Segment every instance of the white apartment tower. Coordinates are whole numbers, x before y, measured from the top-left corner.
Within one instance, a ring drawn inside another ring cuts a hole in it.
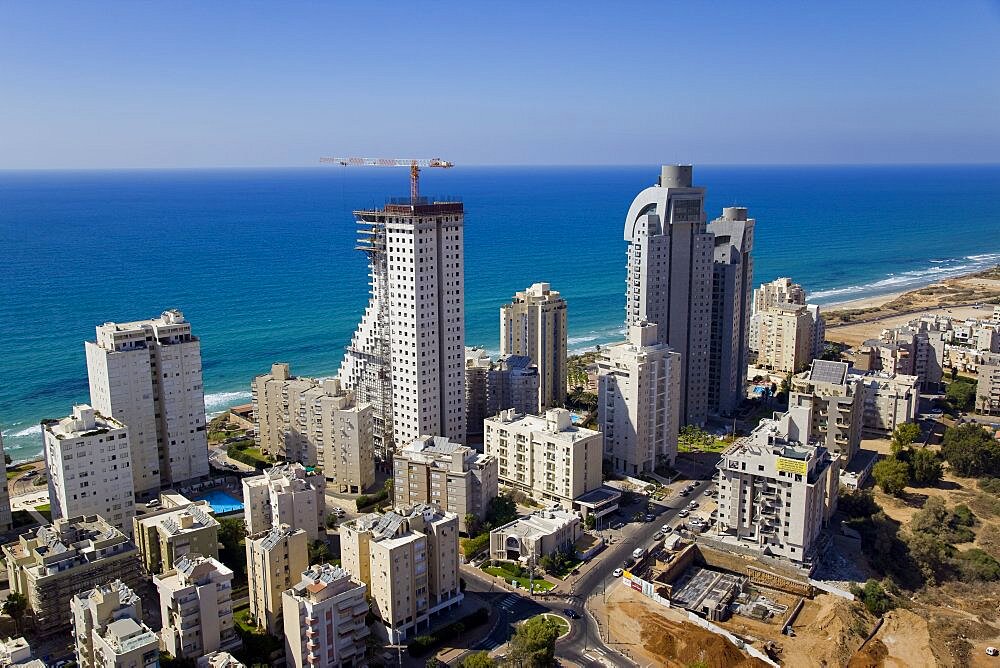
[[[394,443],[407,444],[423,434],[435,434],[463,443],[466,435],[464,388],[464,208],[461,202],[432,202],[423,198],[388,204],[383,208],[355,212],[360,239],[358,247],[369,256],[372,289],[369,304],[346,352],[338,377],[360,402],[373,404],[375,411],[375,444],[377,460],[389,461]]]
[[[142,622],[141,600],[123,581],[115,580],[73,596],[70,603],[77,665],[81,668],[151,668],[159,666],[158,636]]]
[[[96,340],[85,342],[91,402],[97,412],[117,420],[128,427],[135,494],[140,497],[152,496],[160,489],[209,475],[200,343],[180,310],[167,310],[155,319],[124,323],[106,323],[96,328]]]
[[[753,287],[753,260],[752,255],[755,221],[747,217],[747,209],[740,207],[723,208],[723,215],[710,223],[707,229],[715,238],[712,292],[712,311],[709,366],[708,401],[709,413],[719,416],[729,416],[735,413],[744,397],[747,368],[748,336]]]
[[[53,518],[86,515],[99,515],[127,535],[132,536],[132,519],[135,514],[135,501],[128,429],[117,420],[101,415],[86,404],[74,406],[68,418],[42,421],[43,452],[48,473],[48,486]]]
[[[672,465],[676,458],[680,418],[680,396],[681,356],[669,346],[658,341],[658,326],[653,324],[638,324],[629,326],[628,341],[606,347],[598,361],[598,420],[604,435],[604,451],[616,470],[634,476],[653,471],[663,464]]]
[[[0,513],[0,533],[4,533],[8,531],[12,528],[12,514],[10,504],[9,490],[7,485],[0,485]],[[0,459],[5,459],[5,453],[3,445],[2,435],[0,435]]]
[[[330,564],[314,565],[295,575],[302,579],[282,594],[283,624],[287,665],[291,668],[344,668],[367,665],[365,661],[366,641],[369,632],[366,622],[369,606],[366,599],[366,585],[357,581],[344,569]]]
[[[511,303],[502,306],[500,310],[500,355],[516,355],[528,357],[537,367],[539,379],[537,407],[531,413],[540,414],[548,409],[564,405],[567,392],[567,306],[560,293],[551,289],[549,283],[535,283],[527,289],[516,293]]]
[[[680,355],[679,369],[681,424],[705,424],[708,413],[708,396],[714,235],[707,231],[704,209],[705,188],[692,187],[692,167],[688,165],[662,166],[658,183],[640,192],[629,209],[624,226],[624,239],[628,242],[626,290],[626,325],[650,323],[658,325],[658,339]]]

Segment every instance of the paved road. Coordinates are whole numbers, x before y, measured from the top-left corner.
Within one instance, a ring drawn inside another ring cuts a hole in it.
[[[557,642],[557,655],[582,666],[604,666],[609,668],[636,664],[607,645],[602,638],[602,629],[607,629],[607,621],[595,619],[585,604],[591,597],[602,596],[615,581],[612,571],[623,566],[637,546],[649,548],[654,544],[653,537],[663,524],[673,523],[679,511],[692,501],[699,500],[712,485],[710,481],[702,480],[689,497],[675,497],[661,503],[653,502],[655,521],[647,523],[628,523],[623,529],[605,531],[604,535],[612,538],[613,543],[590,562],[581,568],[581,574],[573,579],[569,591],[559,595],[533,598],[516,591],[509,591],[479,569],[466,565],[461,569],[469,592],[474,592],[497,612],[497,619],[485,638],[468,651],[495,650],[511,638],[513,623],[550,610],[564,616],[563,610],[570,607],[580,615],[580,619],[570,621],[570,633]],[[641,501],[624,508],[622,514],[628,517],[646,506],[644,496]]]

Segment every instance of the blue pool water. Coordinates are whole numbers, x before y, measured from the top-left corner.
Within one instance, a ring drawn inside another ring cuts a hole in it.
[[[212,490],[207,492],[203,492],[193,496],[193,500],[197,501],[202,500],[208,501],[216,515],[221,515],[244,510],[244,506],[241,500],[221,490]]]

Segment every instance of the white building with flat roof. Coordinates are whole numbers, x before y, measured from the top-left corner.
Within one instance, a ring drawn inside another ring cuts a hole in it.
[[[308,470],[300,463],[283,463],[267,469],[260,475],[242,479],[245,524],[249,533],[258,533],[274,526],[286,524],[293,528],[304,530],[311,541],[319,538],[320,528],[323,524],[325,509],[325,481],[323,476]]]
[[[296,575],[300,580],[282,594],[283,626],[287,666],[294,668],[336,668],[365,665],[366,642],[369,632],[366,622],[369,606],[366,600],[366,585],[353,578],[345,569],[329,564],[313,565]]]
[[[554,508],[534,512],[528,516],[522,517],[490,531],[490,557],[496,560],[519,561],[526,563],[536,564],[541,557],[559,552],[572,552],[577,541],[583,534],[580,517],[577,513]]]
[[[510,303],[500,307],[500,351],[502,356],[513,355],[528,357],[537,369],[539,382],[537,399],[532,413],[540,414],[546,410],[564,405],[567,393],[567,304],[558,291],[552,290],[549,283],[535,283],[525,290],[517,292]]]
[[[395,643],[419,635],[430,628],[432,618],[461,604],[464,596],[460,589],[458,546],[458,517],[451,513],[444,513],[429,505],[419,505],[405,511],[368,514],[340,525],[342,563],[353,579],[368,586],[372,611],[380,621],[380,635]]]
[[[759,550],[764,554],[781,557],[800,563],[811,559],[821,529],[835,511],[839,486],[840,459],[830,454],[825,446],[809,439],[812,420],[809,408],[795,406],[771,419],[765,419],[747,436],[739,439],[723,453],[718,464],[719,484],[717,537]]]
[[[236,649],[241,646],[241,641],[235,630],[232,606],[232,571],[216,559],[195,554],[189,554],[175,561],[173,570],[154,576],[153,581],[159,593],[162,627],[161,638],[163,649],[175,657],[196,658],[215,651]]]
[[[48,486],[53,518],[99,514],[128,535],[132,535],[132,519],[135,514],[135,499],[131,466],[131,453],[127,428],[117,420],[101,415],[88,405],[75,405],[70,416],[62,419],[42,421],[43,453],[48,473]]]
[[[653,471],[663,465],[672,465],[677,455],[677,442],[681,418],[680,397],[680,355],[669,346],[658,340],[658,325],[639,324],[628,327],[628,341],[603,348],[599,361],[598,419],[604,438],[604,453],[617,471],[633,476]]]
[[[889,436],[900,424],[917,422],[919,409],[919,383],[917,377],[912,375],[886,373],[877,371],[859,372],[852,369],[850,375],[861,383],[863,391],[862,434],[879,438]]]
[[[603,439],[601,432],[573,425],[569,410],[558,408],[549,410],[542,416],[518,414],[512,408],[484,421],[484,446],[486,454],[496,458],[498,462],[498,479],[501,487],[522,492],[538,500],[558,503],[567,509],[572,508],[574,499],[602,485]]]
[[[466,514],[472,514],[481,520],[485,518],[490,502],[498,494],[497,459],[489,454],[482,454],[469,447],[452,442],[441,436],[424,436],[396,451],[393,458],[394,474],[394,507],[402,508],[424,503],[433,505],[444,511],[455,513],[459,519],[460,530],[467,533]]]
[[[91,404],[98,413],[117,420],[128,427],[134,491],[140,497],[153,496],[160,489],[207,476],[209,472],[205,409],[200,342],[180,310],[167,310],[155,319],[123,323],[110,322],[96,327],[96,341],[85,343]]]

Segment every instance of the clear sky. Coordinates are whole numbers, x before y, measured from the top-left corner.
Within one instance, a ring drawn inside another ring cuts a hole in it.
[[[749,2],[306,2],[16,2],[0,2],[0,168],[270,166],[313,165],[321,155],[440,157],[464,164],[861,163],[1000,162],[1000,3],[979,1]]]

